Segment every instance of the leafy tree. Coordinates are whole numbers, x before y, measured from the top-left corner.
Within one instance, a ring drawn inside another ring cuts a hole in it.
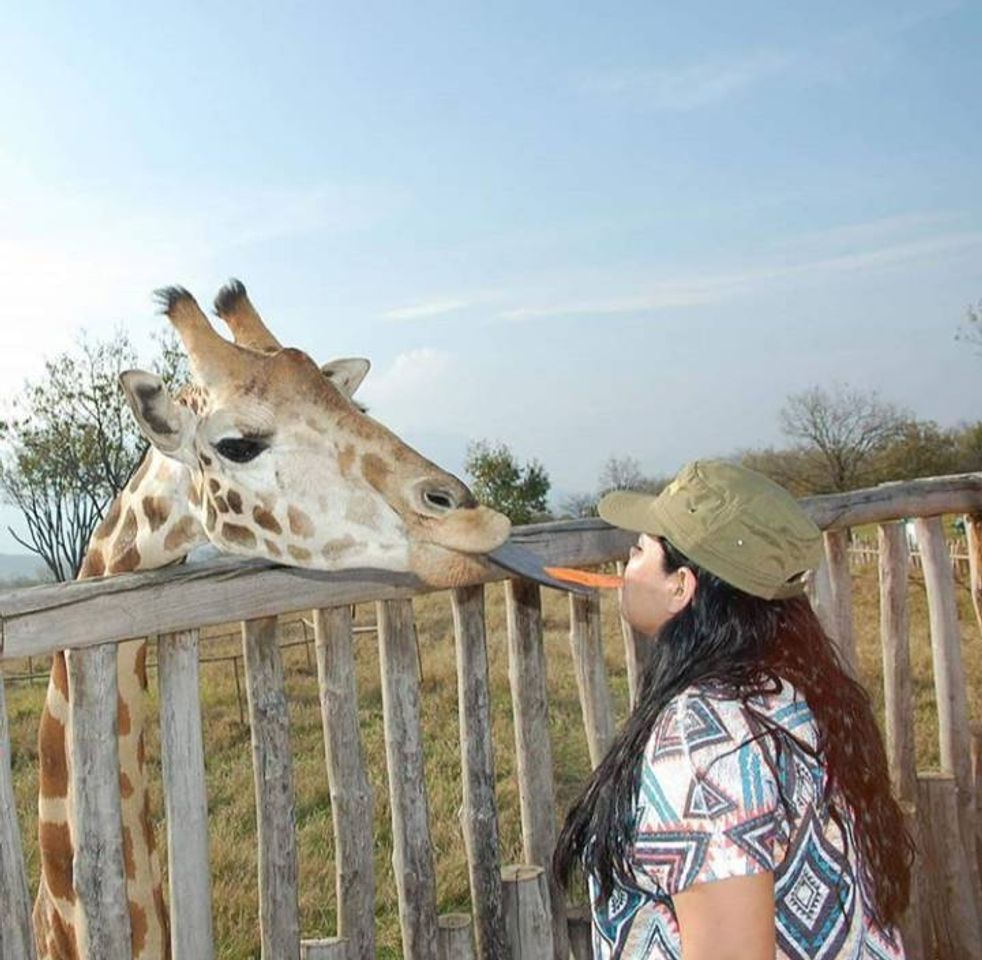
[[[473,492],[479,501],[505,514],[516,524],[525,524],[548,518],[547,497],[551,484],[545,468],[534,459],[521,466],[511,451],[503,442],[492,445],[485,441],[477,441],[468,446],[465,469],[472,481]]]
[[[5,449],[0,463],[0,495],[20,509],[27,529],[24,535],[9,529],[16,541],[41,558],[55,580],[65,580],[76,576],[93,530],[142,457],[146,448],[117,381],[121,372],[136,365],[135,352],[127,335],[119,330],[107,341],[93,341],[82,335],[76,348],[47,361],[42,379],[27,383],[13,404],[13,417],[0,424],[0,441]],[[187,367],[172,331],[157,337],[160,355],[153,367],[172,385],[187,378]]]
[[[862,391],[839,383],[831,392],[817,386],[789,397],[780,414],[783,433],[796,442],[795,450],[801,455],[800,467],[803,473],[797,481],[816,493],[846,491],[874,481],[877,462],[886,449],[902,437],[905,427],[911,420],[910,415],[891,404],[882,401],[875,391]]]

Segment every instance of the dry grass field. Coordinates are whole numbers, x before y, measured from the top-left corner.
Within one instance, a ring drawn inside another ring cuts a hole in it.
[[[215,931],[222,960],[258,957],[255,827],[249,730],[239,722],[233,666],[229,661],[202,667],[202,701],[210,809]],[[418,599],[415,604],[421,662],[423,717],[430,810],[441,912],[469,910],[466,859],[457,817],[461,802],[455,663],[449,597],[440,593]],[[301,865],[301,919],[304,936],[328,936],[335,932],[333,849],[329,793],[326,779],[315,667],[302,646],[284,651],[291,714]],[[395,889],[390,870],[391,844],[377,650],[374,633],[363,633],[356,640],[360,719],[364,750],[375,795],[377,907],[380,958],[401,958]],[[558,804],[564,810],[588,771],[588,759],[568,645],[568,605],[565,596],[546,590],[544,606],[551,720]],[[503,587],[493,584],[486,593],[498,799],[504,862],[522,858],[506,653]],[[36,884],[38,868],[35,837],[36,731],[44,686],[15,683],[7,688],[18,804],[31,884]],[[918,761],[921,770],[936,766],[938,754],[926,606],[921,576],[912,574],[910,598],[911,640],[915,680]],[[854,602],[862,675],[879,713],[882,707],[876,567],[861,568],[854,579]],[[958,590],[971,718],[982,719],[982,642],[965,583]],[[622,643],[614,598],[604,597],[603,624],[607,664],[618,720],[625,716],[627,699]],[[233,637],[203,643],[204,655],[241,652]],[[154,776],[159,778],[159,751],[154,728],[148,745]],[[359,608],[357,623],[371,623],[375,611],[369,607]],[[284,631],[290,639],[303,636],[296,620]],[[158,788],[153,809],[163,811]]]

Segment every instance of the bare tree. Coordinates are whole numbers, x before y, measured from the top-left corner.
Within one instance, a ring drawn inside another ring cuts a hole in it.
[[[667,483],[666,478],[645,475],[642,471],[639,461],[631,456],[618,457],[610,456],[601,469],[598,485],[601,497],[606,492],[618,490],[628,490],[652,493],[658,493]]]
[[[13,404],[13,418],[0,424],[0,441],[5,449],[0,463],[0,491],[6,501],[21,509],[27,533],[9,530],[17,542],[39,556],[57,581],[76,576],[93,530],[142,457],[146,448],[117,381],[122,371],[136,365],[135,352],[126,334],[120,331],[107,341],[93,341],[82,335],[77,348],[46,362],[44,378],[27,384]],[[186,378],[186,366],[172,336],[157,337],[161,355],[153,366],[172,384]]]
[[[967,307],[963,325],[956,334],[956,339],[973,345],[978,353],[982,356],[982,299],[975,304],[971,304]]]
[[[876,391],[864,391],[839,383],[830,392],[817,386],[789,397],[779,416],[783,432],[796,443],[796,450],[801,456],[801,468],[808,472],[804,480],[813,492],[835,492],[849,490],[872,480],[878,457],[892,444],[903,436],[905,427],[912,419],[908,413],[880,399]]]

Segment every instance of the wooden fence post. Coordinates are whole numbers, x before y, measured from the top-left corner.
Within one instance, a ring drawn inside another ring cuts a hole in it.
[[[455,635],[463,802],[461,816],[468,861],[472,908],[475,917],[474,934],[478,956],[483,960],[496,960],[504,955],[505,947],[502,920],[502,903],[498,817],[496,798],[485,617],[484,589],[481,585],[456,589],[452,594],[452,609]],[[467,938],[472,936],[468,925]]]
[[[299,955],[299,922],[298,866],[292,760],[289,736],[289,720],[281,657],[277,641],[277,618],[273,616],[242,623],[243,644],[256,802],[261,944],[263,960],[289,960]]]
[[[524,856],[526,861],[546,868],[549,880],[547,910],[551,911],[552,937],[556,960],[568,960],[569,951],[565,900],[562,890],[552,877],[551,865],[556,839],[553,763],[549,730],[545,659],[543,645],[540,589],[536,583],[514,578],[506,582],[506,607],[509,656],[509,672],[514,720]]]
[[[214,954],[212,919],[211,882],[208,851],[208,811],[204,764],[199,685],[199,635],[197,629],[181,633],[159,636],[157,648],[161,722],[160,731],[168,848],[168,870],[172,955],[175,960],[211,960]]]
[[[590,909],[586,907],[579,907],[568,910],[568,925],[572,960],[593,960],[592,931],[592,918]]]
[[[335,847],[338,934],[348,941],[347,960],[374,960],[376,949],[375,926],[375,885],[373,855],[373,794],[364,766],[359,726],[351,609],[347,605],[326,610],[313,610],[314,637],[326,765],[330,793]]]
[[[853,621],[852,594],[852,581],[849,568],[848,549],[848,531],[843,529],[825,530],[823,535],[829,580],[831,591],[831,621],[833,625],[832,638],[844,664],[854,677],[859,675]]]
[[[74,799],[74,831],[75,853],[73,866],[76,894],[86,922],[81,925],[80,954],[87,957],[127,957],[131,949],[131,929],[125,880],[117,734],[117,649],[115,644],[106,644],[90,649],[66,652],[72,735],[71,794]]]
[[[467,913],[442,914],[438,919],[438,960],[476,960],[471,918]],[[507,956],[504,952],[507,948],[504,942],[504,935],[502,930],[497,954],[485,954],[498,960]],[[498,887],[500,891],[501,884],[499,879]]]
[[[549,894],[545,871],[539,865],[508,865],[502,869],[502,880],[504,895],[504,912],[507,938],[513,960],[549,960],[555,955],[552,934],[553,927],[547,905]],[[564,912],[563,920],[565,926],[566,920]]]
[[[970,735],[965,673],[963,664],[954,577],[945,544],[941,517],[916,519],[915,526],[922,557],[929,612],[938,717],[941,765],[943,770],[954,774],[958,787],[959,824],[964,848],[971,849],[975,842],[976,826],[974,787],[971,776]],[[982,901],[982,884],[976,859],[970,857],[972,886],[975,896]]]
[[[300,946],[300,960],[352,960],[353,955],[350,950],[349,941],[343,938],[322,938],[302,940]]]
[[[437,960],[437,927],[436,890],[421,733],[419,668],[412,605],[410,600],[379,601],[376,606],[379,638],[386,753],[393,833],[393,865],[398,893],[400,922],[404,954],[414,960]]]
[[[968,557],[970,589],[977,621],[980,631],[982,631],[982,514],[965,515],[967,553]]]
[[[930,931],[931,927],[927,900],[925,894],[928,888],[924,859],[922,835],[918,822],[916,806],[914,802],[901,800],[900,804],[905,827],[915,846],[915,860],[911,871],[909,900],[907,909],[899,924],[906,954],[906,960],[933,960],[929,952],[931,943]]]
[[[916,804],[916,768],[913,699],[907,611],[908,549],[904,523],[881,524],[878,531],[879,553],[880,615],[885,711],[886,746],[891,778],[897,798]]]
[[[918,811],[925,863],[929,879],[930,914],[940,960],[982,960],[982,936],[977,898],[973,889],[972,870],[960,833],[960,817],[957,779],[950,774],[920,774]]]
[[[833,615],[832,590],[828,562],[824,555],[819,565],[808,577],[806,581],[806,593],[813,609],[823,629],[832,638],[836,628]]]
[[[0,926],[0,955],[6,960],[35,960],[35,948],[31,912],[19,825],[14,797],[11,753],[2,669],[0,672],[0,917],[4,918]]]
[[[570,626],[570,645],[591,763],[594,769],[600,764],[614,736],[614,725],[610,694],[603,654],[599,596],[595,593],[591,596],[569,593]]]

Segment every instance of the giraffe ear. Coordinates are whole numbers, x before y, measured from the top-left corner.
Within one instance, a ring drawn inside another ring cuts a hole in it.
[[[167,392],[160,377],[154,374],[139,370],[128,370],[119,375],[122,387],[142,433],[159,450],[166,455],[191,465],[195,463],[193,451],[193,438],[197,420],[191,410],[175,402]]]
[[[322,373],[343,393],[349,398],[353,396],[370,369],[370,362],[363,358],[344,358],[330,361],[321,367]]]

